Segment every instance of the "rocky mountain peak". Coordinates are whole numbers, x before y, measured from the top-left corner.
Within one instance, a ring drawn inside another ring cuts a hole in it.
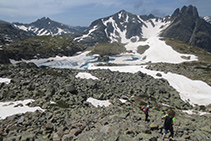
[[[198,12],[196,7],[195,7],[191,5],[190,4],[187,8],[187,6],[183,6],[181,9],[177,8],[173,13],[171,17],[171,20],[174,20],[178,18],[185,18],[190,17],[194,19],[200,18],[199,17]]]
[[[189,44],[203,48],[208,51],[210,52],[211,50],[210,46],[211,44],[211,27],[209,23],[199,17],[198,13],[197,8],[191,5],[187,7],[185,6],[183,6],[180,11],[180,9],[176,9],[172,15],[171,18],[171,25],[164,30],[161,34],[161,36],[165,37],[172,38],[185,42]]]
[[[185,5],[181,10],[181,14],[188,15],[195,17],[199,17],[198,14],[197,8],[191,5],[187,7]]]

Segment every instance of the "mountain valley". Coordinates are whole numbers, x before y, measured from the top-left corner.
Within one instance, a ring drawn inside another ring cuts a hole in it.
[[[120,141],[129,140],[133,141],[146,140],[161,140],[164,121],[160,118],[170,109],[174,109],[176,113],[176,122],[181,123],[180,126],[174,126],[175,137],[166,140],[211,140],[211,127],[209,122],[211,117],[211,25],[208,17],[204,18],[199,17],[196,7],[190,6],[175,10],[172,15],[161,18],[151,15],[136,15],[123,10],[113,15],[95,20],[89,27],[71,27],[45,17],[29,24],[0,22],[0,111],[6,111],[0,114],[0,140],[46,140],[61,141],[77,140],[82,141],[105,140]],[[149,122],[145,122],[144,115],[140,107],[149,105]],[[10,108],[22,111],[17,114],[12,114],[5,108]],[[23,111],[27,107],[36,109]],[[23,100],[29,101],[25,105]]]

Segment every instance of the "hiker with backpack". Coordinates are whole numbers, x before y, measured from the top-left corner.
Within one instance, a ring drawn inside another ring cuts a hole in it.
[[[148,121],[149,113],[148,115],[149,110],[149,106],[144,107],[143,105],[141,108],[145,114],[145,122],[146,120],[148,123],[149,119]]]
[[[164,139],[166,134],[167,134],[168,130],[170,131],[170,136],[168,136],[173,138],[174,134],[173,127],[173,125],[177,126],[178,125],[179,127],[180,124],[176,124],[175,121],[175,111],[171,109],[170,109],[166,115],[162,116],[162,119],[165,119],[164,124],[164,132],[162,138],[163,139]]]

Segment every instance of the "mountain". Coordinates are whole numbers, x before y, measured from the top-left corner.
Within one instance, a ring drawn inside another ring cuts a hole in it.
[[[24,31],[16,28],[11,24],[7,22],[1,21],[0,24],[0,45],[7,44],[15,41],[22,40],[26,39],[30,37],[31,37],[35,36],[29,32]]]
[[[8,23],[9,25],[9,22],[2,20],[0,20],[0,24],[3,23]]]
[[[38,36],[49,35],[53,36],[60,35],[69,35],[80,32],[84,31],[87,28],[85,27],[81,27],[79,26],[75,27],[71,27],[58,22],[54,21],[47,17],[42,17],[44,18],[39,19],[36,21],[29,24],[17,23],[13,23],[14,26],[18,28],[26,31],[35,33]]]
[[[124,43],[129,41],[127,40],[133,41],[131,42],[136,42],[144,38],[143,31],[143,27],[148,29],[148,26],[153,27],[156,25],[160,28],[161,28],[165,27],[166,23],[165,18],[159,18],[155,17],[152,15],[147,16],[145,15],[141,16],[133,14],[130,13],[124,10],[121,10],[121,11],[111,16],[99,19],[93,22],[90,26],[84,33],[83,35],[76,38],[74,39],[77,41],[91,45],[93,45],[99,42],[119,42]]]
[[[211,25],[203,19],[199,17],[197,9],[191,5],[187,7],[185,6],[180,10],[178,7],[171,16],[167,16],[163,18],[159,18],[152,15],[138,15],[132,14],[123,10],[111,16],[99,19],[93,22],[87,30],[82,35],[75,38],[75,40],[89,45],[93,45],[100,42],[119,42],[123,43],[132,42],[137,42],[141,40],[150,36],[154,36],[157,34],[163,37],[173,38],[198,47],[205,49],[211,53]]]
[[[187,7],[185,6],[181,9],[176,9],[170,19],[171,20],[171,24],[162,32],[161,36],[165,37],[172,38],[179,40],[192,45],[197,46],[211,52],[211,24],[210,24],[201,18],[199,16],[196,7],[194,7],[191,5]]]
[[[2,49],[3,47],[3,45],[13,43],[11,42],[15,42],[17,41],[26,39],[34,36],[34,35],[28,32],[26,32],[22,30],[16,28],[11,24],[7,22],[1,20],[0,23],[0,64],[7,64],[11,62],[9,61],[7,53],[4,53],[6,52]]]

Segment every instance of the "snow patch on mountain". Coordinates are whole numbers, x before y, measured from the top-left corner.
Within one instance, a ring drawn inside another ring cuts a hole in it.
[[[104,21],[102,19],[103,24],[106,26],[108,26],[108,23],[111,23],[113,28],[113,32],[109,34],[111,35],[109,37],[108,28],[105,29],[105,32],[108,38],[110,38],[111,42],[118,42],[120,41],[122,43],[128,43],[129,41],[130,40],[126,38],[126,34],[127,30],[126,29],[122,31],[118,26],[116,23],[116,21],[112,18],[114,17],[110,17],[108,20]],[[128,22],[127,18],[125,22]],[[118,16],[121,17],[121,14]]]
[[[166,22],[165,23],[162,19],[158,19],[154,18],[155,19],[146,20],[148,21],[142,21],[146,24],[142,27],[142,32],[143,38],[148,38],[156,36],[158,36],[161,32],[163,30],[169,26],[171,22],[170,21]]]
[[[211,24],[211,16],[205,16],[203,19],[209,23]]]
[[[76,38],[73,40],[77,40],[79,42],[85,38],[89,37],[90,34],[96,30],[97,30],[98,26],[96,25],[91,29],[90,29],[88,33],[82,36]]]
[[[158,38],[160,37],[153,37],[153,36],[149,38],[145,41],[148,43],[149,47],[150,48],[146,50],[142,56],[146,56],[146,57],[145,61],[148,62],[150,61],[154,63],[164,62],[171,63],[180,63],[190,61],[196,61],[198,60],[196,56],[189,54],[181,54],[172,49],[172,47],[167,45],[166,45],[165,41],[162,41]],[[183,56],[191,58],[188,60],[182,58],[184,58]]]

